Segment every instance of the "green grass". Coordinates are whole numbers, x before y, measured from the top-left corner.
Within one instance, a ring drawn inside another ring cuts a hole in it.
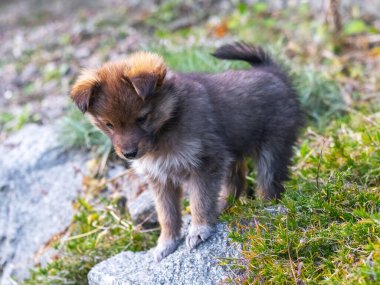
[[[94,126],[90,123],[88,119],[72,104],[67,113],[66,117],[64,117],[61,123],[61,130],[60,135],[65,145],[69,148],[82,148],[91,149],[95,150],[98,154],[108,155],[112,148],[112,144],[110,140]]]
[[[40,121],[40,116],[37,114],[31,114],[31,113],[28,107],[24,107],[20,113],[16,114],[10,112],[4,111],[0,111],[0,133],[3,132],[7,133],[16,131],[21,129],[25,124],[30,123],[36,123]]]
[[[69,236],[55,243],[55,247],[58,251],[58,257],[44,268],[38,268],[31,271],[31,276],[21,284],[28,285],[57,285],[61,284],[86,285],[88,272],[96,264],[122,251],[140,251],[150,248],[155,244],[157,236],[155,233],[145,234],[131,224],[129,216],[125,212],[123,207],[118,207],[116,201],[104,201],[97,204],[97,208],[91,205],[83,198],[79,198],[74,205],[78,211],[73,220],[72,224],[68,230]]]
[[[323,129],[331,120],[338,118],[343,114],[346,108],[345,103],[343,102],[338,84],[332,79],[323,73],[315,70],[309,66],[301,67],[299,71],[289,70],[293,76],[295,85],[298,93],[301,105],[308,117],[310,123],[316,125],[319,129]]]
[[[245,200],[233,206],[223,217],[236,229],[230,233],[233,240],[243,244],[242,259],[237,262],[237,266],[245,272],[234,282],[241,284],[379,284],[380,280],[380,166],[380,112],[372,115],[355,114],[347,116],[330,124],[325,131],[321,133],[308,129],[297,152],[291,181],[287,183],[287,192],[279,203],[284,210],[276,214],[269,212],[266,206],[257,201]]]
[[[156,52],[160,54],[164,57],[166,64],[172,69],[176,71],[183,72],[207,72],[214,73],[223,71],[231,69],[246,69],[250,66],[246,63],[242,62],[219,60],[213,57],[211,54],[213,50],[211,49],[204,48],[200,46],[191,46],[191,47],[179,49],[180,50],[168,50],[161,47],[154,50]]]

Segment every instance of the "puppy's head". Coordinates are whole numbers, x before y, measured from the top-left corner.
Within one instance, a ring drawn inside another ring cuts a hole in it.
[[[107,63],[96,70],[87,70],[83,71],[71,90],[71,97],[81,111],[87,114],[91,121],[95,125],[111,139],[117,154],[124,159],[130,159],[139,158],[153,149],[156,134],[171,117],[176,107],[176,98],[164,91],[166,68],[162,58],[156,54],[145,52],[139,52],[131,55],[127,60]]]

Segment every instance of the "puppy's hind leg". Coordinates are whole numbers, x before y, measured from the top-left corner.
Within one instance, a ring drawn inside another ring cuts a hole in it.
[[[285,189],[282,184],[286,180],[288,179],[288,166],[289,166],[292,154],[292,144],[288,145],[283,145],[279,146],[273,145],[264,147],[258,152],[257,157],[257,174],[258,186],[256,192],[259,198],[268,201],[274,199],[278,200]]]
[[[227,208],[228,204],[228,198],[238,199],[243,191],[245,190],[246,170],[245,159],[238,159],[232,163],[227,172],[225,178],[224,182],[222,186],[222,190],[218,202],[218,211],[220,214],[223,210]]]
[[[180,233],[182,218],[181,220],[180,202],[182,194],[181,188],[168,181],[165,185],[160,183],[154,183],[155,200],[159,223],[161,227],[161,231],[156,248],[154,250],[154,256],[156,261],[160,261],[176,249],[180,240]]]

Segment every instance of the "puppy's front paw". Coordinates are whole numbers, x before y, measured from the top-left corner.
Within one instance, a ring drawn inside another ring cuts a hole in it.
[[[178,238],[176,239],[168,239],[163,241],[159,241],[157,246],[156,247],[153,252],[154,257],[157,262],[161,261],[164,258],[176,250],[180,241],[180,239]]]
[[[204,241],[214,232],[214,228],[212,226],[208,225],[191,225],[191,227],[189,233],[186,238],[186,244],[188,248],[188,249],[192,249],[196,246],[203,241]]]

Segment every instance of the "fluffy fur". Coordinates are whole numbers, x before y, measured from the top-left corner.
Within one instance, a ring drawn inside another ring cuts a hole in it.
[[[152,73],[158,75],[162,80],[166,73],[166,66],[161,56],[154,53],[147,52],[141,51],[142,52],[137,52],[133,54],[128,58],[126,62],[126,66],[125,75],[129,77],[133,77],[138,76],[145,73]]]
[[[192,225],[185,243],[191,249],[211,235],[219,213],[227,206],[226,197],[231,196],[238,198],[245,188],[245,157],[252,157],[256,162],[258,184],[257,195],[266,200],[279,198],[284,189],[282,183],[288,178],[288,167],[302,118],[295,92],[287,75],[270,57],[263,49],[244,43],[237,43],[223,46],[214,52],[214,56],[221,59],[244,60],[254,67],[248,70],[228,71],[217,74],[185,74],[168,71],[163,60],[159,55],[141,52],[133,54],[127,60],[108,63],[96,70],[86,70],[72,88],[71,97],[82,112],[87,113],[93,123],[109,136],[119,156],[132,161],[132,166],[136,171],[145,175],[155,190],[155,197],[161,232],[155,254],[156,259],[160,260],[175,250],[180,238],[181,219],[180,202],[183,188],[189,190]]]

